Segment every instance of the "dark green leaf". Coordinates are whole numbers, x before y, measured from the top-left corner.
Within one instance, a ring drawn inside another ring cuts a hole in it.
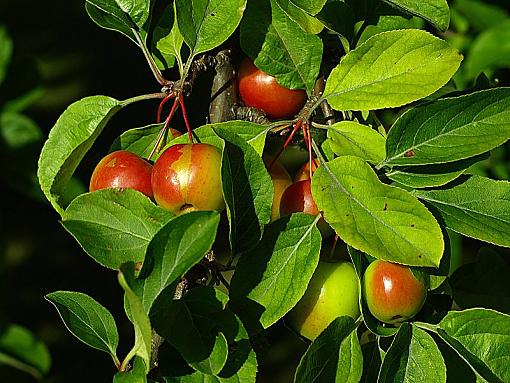
[[[119,283],[125,292],[125,299],[128,309],[129,317],[132,322],[134,327],[135,339],[134,345],[124,360],[129,360],[136,356],[141,358],[145,368],[145,372],[147,372],[149,367],[151,354],[152,340],[152,331],[151,324],[142,303],[138,297],[133,291],[131,287],[128,283],[128,279],[132,284],[134,271],[133,264],[126,264],[118,274],[118,279]]]
[[[274,190],[273,184],[262,159],[252,146],[247,143],[239,136],[225,129],[216,128],[216,131],[221,138],[225,140],[222,159],[222,176],[223,190],[230,226],[230,241],[233,254],[237,254],[254,246],[260,240],[264,226],[270,221],[272,209],[273,194]]]
[[[501,383],[510,381],[510,370],[508,366],[510,362],[510,319],[509,315],[486,309],[471,309],[463,311],[451,312],[438,324],[440,336],[452,347],[485,379],[489,382],[497,382]]]
[[[157,140],[159,134],[164,124],[154,124],[145,127],[137,128],[128,130],[121,134],[111,145],[110,152],[118,150],[126,150],[136,154],[143,158],[148,158]],[[163,138],[163,142],[173,139],[169,130]]]
[[[443,237],[439,225],[431,213],[411,194],[399,188],[383,184],[369,165],[359,157],[343,156],[321,165],[312,177],[312,193],[319,210],[323,212],[325,220],[333,227],[342,240],[351,246],[377,258],[413,266],[438,266],[444,251]]]
[[[211,248],[215,239],[220,217],[217,212],[197,211],[182,215],[169,222],[162,228],[157,233],[151,241],[147,249],[145,261],[140,274],[133,287],[143,302],[146,312],[150,312],[152,305],[161,293],[180,278],[204,257]]]
[[[119,339],[117,329],[114,318],[107,309],[92,298],[85,294],[76,292],[64,291],[57,291],[46,295],[46,299],[52,303],[58,311],[64,323],[70,332],[84,343],[94,348],[110,354],[115,361],[116,359],[116,351]]]
[[[483,154],[474,157],[444,164],[428,165],[405,167],[394,167],[386,174],[388,178],[408,187],[415,188],[425,188],[442,186],[454,180],[464,173],[469,167],[478,162],[488,158],[489,154]]]
[[[62,215],[64,208],[61,203],[61,199],[68,182],[80,162],[101,132],[109,120],[121,107],[121,103],[115,99],[103,96],[94,96],[85,98],[70,105],[60,117],[52,129],[40,155],[39,162],[38,177],[42,190],[57,212]]]
[[[325,382],[348,383],[359,383],[362,373],[363,362],[361,350],[356,331],[356,325],[350,317],[343,316],[335,319],[315,340],[310,346],[302,358],[296,372],[294,379],[294,383],[309,382]]]
[[[153,53],[161,69],[172,68],[177,60],[180,73],[182,73],[183,67],[183,62],[181,56],[181,51],[184,41],[178,27],[177,20],[175,16],[175,1],[173,4],[169,4],[165,9],[162,17],[157,26],[155,27],[153,35],[154,46]]]
[[[316,15],[324,6],[327,0],[291,0],[288,2],[291,2],[308,13],[312,15]]]
[[[446,0],[384,0],[388,3],[407,12],[420,17],[426,20],[437,29],[444,32],[448,29],[450,18],[450,11]]]
[[[311,92],[319,72],[322,55],[322,43],[319,37],[305,32],[291,19],[290,19],[276,2],[268,0],[256,0],[248,2],[248,7],[241,25],[240,40],[243,50],[254,62],[258,68],[275,77],[281,85],[292,89],[303,88]],[[304,56],[303,52],[308,52]]]
[[[257,247],[242,255],[238,263],[231,283],[231,298],[242,313],[249,315],[251,321],[257,321],[256,325],[250,322],[250,326],[267,328],[285,315],[299,300],[305,292],[308,284],[318,263],[321,244],[321,236],[316,226],[316,217],[299,213],[275,221],[267,227],[261,240]]]
[[[425,382],[446,383],[446,367],[442,356],[433,338],[423,330],[410,324],[404,323],[400,327],[398,332],[384,358],[378,379],[378,383],[404,383],[421,381]]]
[[[194,368],[207,374],[216,375],[220,372],[227,362],[228,346],[227,339],[223,333],[219,331],[217,319],[224,311],[228,298],[216,289],[209,287],[198,287],[189,291],[182,299],[171,301],[165,306],[155,306],[156,310],[151,314],[151,319],[157,333],[164,337],[169,343],[177,349],[186,361]]]
[[[106,29],[115,30],[122,33],[131,39],[136,42],[133,34],[132,29],[142,28],[149,18],[150,4],[150,0],[86,0],[86,10],[93,21],[98,25]]]
[[[466,264],[455,271],[450,278],[449,283],[452,288],[453,297],[455,301],[460,307],[465,309],[469,308],[480,307],[490,308],[510,314],[510,266],[495,252],[487,249],[479,254],[477,262]]]
[[[286,15],[292,20],[300,26],[303,31],[313,34],[317,34],[321,32],[324,26],[319,20],[312,16],[301,8],[297,6],[294,2],[287,0],[274,0],[275,2]]]
[[[496,5],[496,2],[492,2],[476,0],[456,0],[453,4],[453,10],[461,14],[467,21],[470,27],[472,27],[475,31],[480,32],[498,25],[505,22],[509,16],[508,11]],[[500,2],[501,5],[504,5],[504,2]]]
[[[176,10],[178,26],[186,44],[190,47],[192,56],[208,51],[220,45],[235,31],[241,20],[246,4],[246,0],[176,0]]]
[[[346,3],[340,0],[329,0],[324,6],[320,12],[316,16],[324,25],[327,28],[350,40],[354,33],[354,24],[355,24],[353,11]]]
[[[18,325],[12,324],[0,327],[0,362],[25,371],[40,379],[42,375],[46,375],[50,369],[51,363],[51,357],[46,345],[39,340],[28,330]]]
[[[23,149],[34,145],[35,144],[40,142],[43,138],[41,130],[37,124],[32,119],[20,114],[12,112],[7,112],[0,114],[0,145],[3,141],[8,149],[14,151]]]
[[[366,343],[361,346],[363,357],[363,373],[361,378],[360,383],[371,383],[376,382],[380,369],[382,363],[381,359],[381,355],[379,351],[377,341],[372,341],[367,343]]]
[[[428,202],[435,207],[443,220],[446,227],[458,233],[502,246],[510,247],[510,182],[504,181],[495,181],[481,176],[472,176],[455,185],[438,190],[417,190],[413,193],[419,198]]]
[[[458,51],[450,46],[445,42],[424,31],[411,29],[385,32],[374,36],[345,55],[340,63],[331,73],[327,80],[324,96],[335,110],[370,110],[401,106],[428,96],[446,84],[456,71],[462,58]]]
[[[147,246],[158,230],[173,217],[171,213],[155,205],[144,195],[132,189],[106,189],[84,194],[75,199],[66,210],[62,217],[64,226],[76,239],[87,253],[98,263],[108,268],[117,269],[124,263],[131,261],[136,262],[143,262]]]
[[[483,153],[496,147],[507,141],[510,136],[510,88],[497,88],[481,91],[460,97],[441,99],[434,102],[413,108],[401,116],[391,128],[386,141],[386,147],[387,157],[383,164],[396,165],[418,165],[451,162],[471,157]]]
[[[5,77],[11,58],[13,47],[12,41],[10,37],[7,32],[6,28],[0,25],[0,84],[2,83]]]

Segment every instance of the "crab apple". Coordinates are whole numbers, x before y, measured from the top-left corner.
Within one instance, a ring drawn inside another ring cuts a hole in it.
[[[290,118],[296,115],[303,106],[307,99],[306,92],[301,89],[289,89],[282,86],[278,83],[275,77],[269,75],[257,68],[249,58],[245,58],[241,63],[239,68],[237,80],[238,84],[239,94],[244,104],[251,107],[262,109],[270,119],[277,119]]]
[[[380,260],[374,260],[367,268],[364,275],[362,285],[362,292],[369,309],[373,316],[382,322],[390,324],[399,323],[408,320],[417,314],[421,309],[425,301],[429,284],[429,279],[427,274],[423,271],[402,265]]]
[[[137,155],[128,151],[123,150],[119,150],[111,153],[106,156],[98,163],[93,172],[90,181],[89,188],[90,192],[107,188],[130,188],[139,191],[152,199],[153,193],[151,183],[151,179],[152,165]]]
[[[162,153],[155,163],[152,172],[152,186],[156,202],[164,208],[176,214],[197,210],[222,210],[225,206],[222,192],[221,171],[221,151],[210,144],[196,143],[198,144],[177,144],[170,147]]]
[[[313,199],[311,191],[311,180],[304,180],[302,181],[296,182],[287,188],[282,195],[280,205],[280,215],[285,216],[297,212],[301,212],[315,216],[320,213]],[[323,218],[320,218],[317,225],[321,233],[324,238],[332,234],[334,232],[329,225],[325,222]]]
[[[276,160],[269,171],[273,184],[274,190],[272,207],[271,222],[279,218],[280,218],[280,204],[282,196],[287,187],[289,187],[292,183],[291,177],[286,170],[280,163],[278,160]],[[266,154],[262,157],[267,167],[269,166],[274,158]]]
[[[299,170],[296,175],[294,181],[297,182],[305,180],[310,180],[310,163],[308,160]],[[317,167],[317,163],[316,160],[312,160],[312,174],[316,171]]]
[[[360,314],[359,303],[359,284],[356,272],[353,266],[350,262],[340,262],[332,263],[320,261],[312,277],[305,293],[295,307],[291,310],[287,316],[287,323],[297,332],[308,339],[313,340],[336,318],[342,316],[351,316],[354,320],[358,318]]]

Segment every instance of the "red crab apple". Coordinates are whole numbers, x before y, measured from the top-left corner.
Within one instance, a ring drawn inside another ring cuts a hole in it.
[[[151,198],[153,197],[151,182],[152,165],[137,155],[128,151],[120,150],[111,153],[104,157],[97,165],[94,170],[90,180],[89,191],[94,191],[107,188],[130,188],[138,191]]]
[[[225,206],[222,192],[221,173],[221,151],[210,144],[197,143],[195,144],[177,144],[170,147],[162,153],[155,163],[152,172],[152,186],[156,202],[164,208],[176,214],[196,210],[222,210]]]
[[[239,94],[244,104],[251,107],[262,109],[270,119],[277,119],[290,118],[296,115],[300,110],[306,101],[307,97],[305,91],[301,89],[289,89],[284,87],[279,84],[274,77],[269,75],[257,68],[249,58],[245,58],[240,65],[238,75],[238,84]]]
[[[320,261],[311,279],[304,295],[294,308],[287,314],[287,323],[296,331],[308,339],[313,340],[336,318],[340,316],[351,316],[354,320],[358,318],[360,314],[359,305],[359,285],[358,278],[353,266],[350,262],[342,262],[332,263]]]
[[[287,187],[289,187],[292,183],[291,177],[286,170],[280,163],[278,160],[276,160],[269,171],[273,184],[274,190],[272,207],[271,222],[279,218],[280,218],[280,204],[282,196]],[[266,154],[263,157],[266,167],[270,165],[273,160],[273,157]]]
[[[380,260],[374,260],[367,268],[364,275],[362,285],[362,292],[369,309],[373,316],[382,322],[392,324],[399,323],[408,320],[417,314],[421,309],[425,301],[429,284],[428,275],[422,271],[402,265]]]
[[[320,213],[313,199],[311,191],[311,184],[310,179],[296,182],[287,188],[281,197],[280,208],[280,215],[285,216],[297,212],[304,212],[304,213],[317,216]],[[327,237],[333,233],[333,231],[329,225],[322,218],[318,221],[318,227],[323,237]]]

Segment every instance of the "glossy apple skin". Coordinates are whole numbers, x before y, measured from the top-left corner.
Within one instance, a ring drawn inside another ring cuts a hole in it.
[[[313,199],[311,191],[311,184],[310,180],[305,180],[296,182],[287,188],[281,197],[280,208],[280,214],[282,217],[296,212],[304,212],[304,213],[316,216],[320,213]],[[333,231],[329,225],[321,217],[317,224],[317,226],[321,232],[323,239],[333,234]]]
[[[274,190],[272,207],[271,222],[279,218],[280,218],[280,204],[282,196],[284,192],[292,183],[291,177],[284,167],[280,163],[278,159],[273,165],[269,171],[273,184]],[[274,157],[264,154],[263,159],[267,168],[271,163]]]
[[[199,143],[195,144],[175,144],[163,152],[154,165],[152,173],[152,186],[156,202],[164,208],[176,214],[197,210],[223,210],[225,206],[222,192],[221,173],[221,152],[215,147],[208,144]]]
[[[409,320],[421,310],[427,296],[427,291],[429,284],[429,279],[427,274],[419,270],[410,268],[406,266],[380,260],[376,260],[368,266],[363,277],[362,288],[363,295],[370,311],[372,315],[382,322],[390,324],[400,323]]]
[[[320,261],[315,271],[304,295],[295,307],[291,310],[287,316],[287,323],[296,331],[304,337],[308,339],[313,340],[336,318],[340,316],[351,316],[354,320],[358,318],[360,314],[359,303],[359,284],[357,276],[353,266],[350,262],[343,262],[331,263]]]
[[[277,119],[292,118],[300,111],[307,99],[306,92],[301,89],[292,90],[284,87],[277,83],[276,78],[267,74],[256,67],[250,59],[246,58],[241,63],[238,74],[238,84],[239,94],[244,104],[251,107],[262,109],[270,119]]]
[[[153,193],[151,183],[151,179],[152,165],[137,155],[128,151],[120,150],[111,153],[106,156],[99,162],[94,170],[90,180],[89,188],[90,192],[107,188],[130,188],[139,191],[152,199]]]
[[[297,182],[305,180],[310,180],[310,163],[308,160],[300,169],[297,173],[295,177],[295,182]],[[317,167],[315,161],[312,161],[312,174],[316,171]]]

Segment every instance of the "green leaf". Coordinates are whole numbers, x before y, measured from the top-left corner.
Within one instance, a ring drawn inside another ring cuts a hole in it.
[[[401,106],[428,96],[446,84],[458,68],[462,57],[457,50],[451,47],[444,41],[424,31],[411,29],[385,32],[374,36],[344,56],[341,62],[331,73],[327,81],[323,97],[327,99],[333,108],[337,110],[370,110]]]
[[[172,68],[177,60],[181,74],[183,69],[183,64],[181,56],[181,50],[183,46],[184,40],[180,32],[175,15],[175,1],[172,5],[167,6],[163,17],[169,20],[169,24],[173,22],[169,33],[164,36],[165,31],[158,30],[159,35],[161,35],[157,42],[156,46],[160,53],[164,62],[164,68]]]
[[[266,136],[268,131],[267,126],[262,125],[246,121],[237,120],[205,125],[193,130],[193,135],[197,142],[212,144],[221,150],[223,149],[223,140],[215,133],[215,129],[219,129],[227,131],[240,137],[251,145],[261,157],[264,148]],[[187,135],[183,135],[168,143],[164,149],[179,143],[189,143],[189,139]],[[163,149],[159,154],[163,152]]]
[[[277,79],[278,83],[285,87],[292,89],[301,88],[311,92],[318,76],[322,57],[322,43],[319,37],[305,32],[291,19],[287,16],[280,6],[275,1],[265,0],[249,1],[245,16],[241,24],[240,37],[241,46],[244,51],[254,62],[257,67]],[[302,52],[307,52],[306,56]]]
[[[137,42],[133,34],[132,29],[142,28],[149,18],[151,1],[147,0],[86,0],[86,10],[92,20],[98,25],[103,28],[117,31],[125,35],[135,42]]]
[[[0,85],[4,79],[8,69],[11,58],[13,48],[13,44],[11,39],[7,32],[6,28],[0,25]]]
[[[353,121],[343,121],[332,125],[328,129],[328,138],[331,140],[330,147],[338,156],[351,155],[359,157],[373,164],[379,163],[386,157],[385,150],[385,137],[370,127]]]
[[[146,368],[143,359],[136,357],[134,360],[133,367],[127,372],[119,372],[114,375],[113,383],[147,383],[146,372],[145,374]]]
[[[446,367],[442,356],[433,338],[423,330],[410,324],[404,323],[400,327],[398,332],[384,358],[378,379],[378,383],[430,382],[446,383]]]
[[[264,162],[257,152],[239,136],[225,129],[215,129],[219,136],[225,140],[222,159],[222,174],[223,192],[226,204],[230,227],[230,241],[233,254],[237,254],[254,246],[260,240],[264,226],[269,222],[271,217],[274,187],[271,178],[266,169]]]
[[[340,0],[328,0],[322,9],[316,16],[324,25],[328,29],[350,40],[351,40],[354,34],[354,26],[355,22],[354,18],[354,14],[351,8],[344,2]]]
[[[456,179],[466,171],[471,166],[476,163],[489,157],[486,153],[475,157],[444,164],[416,166],[406,167],[395,167],[385,175],[390,179],[402,185],[413,188],[425,188],[442,186]]]
[[[5,112],[0,114],[0,143],[3,141],[8,149],[14,151],[24,149],[40,142],[43,138],[41,130],[37,124],[31,119],[21,114],[10,112]]]
[[[505,22],[509,16],[508,11],[491,2],[487,2],[478,0],[456,0],[453,5],[453,10],[461,14],[461,17],[465,18],[470,27],[474,29],[475,31],[480,32],[498,25]]]
[[[389,132],[386,143],[386,149],[387,157],[383,164],[388,165],[418,165],[451,162],[471,157],[488,151],[504,143],[510,136],[510,88],[495,88],[474,93],[459,97],[442,99],[420,106],[411,109],[400,117],[394,124]]]
[[[425,22],[421,19],[417,17],[408,17],[393,15],[382,15],[377,17],[377,22],[372,25],[368,25],[362,33],[358,41],[358,45],[364,42],[371,37],[377,34],[384,32],[400,29],[421,29],[425,27]]]
[[[121,103],[113,98],[102,96],[95,96],[85,98],[70,105],[60,117],[50,132],[48,139],[44,145],[39,160],[38,177],[42,190],[57,212],[62,215],[64,208],[61,204],[61,200],[68,182],[80,162],[104,128],[109,120],[121,107]]]
[[[506,68],[510,67],[510,44],[507,42],[510,41],[510,19],[480,34],[473,42],[469,50],[465,65],[467,78],[474,78],[483,71],[489,69]]]
[[[157,140],[159,134],[164,124],[154,124],[147,126],[128,130],[122,133],[112,144],[109,151],[112,152],[118,150],[126,150],[136,154],[143,158],[148,158]],[[163,143],[167,140],[172,140],[173,138],[168,130],[164,138]]]
[[[424,19],[437,29],[443,32],[447,30],[450,22],[450,13],[447,1],[445,0],[385,0],[386,2],[395,7],[409,13],[420,17]]]
[[[508,277],[510,274],[510,267],[501,256],[489,249],[478,254],[478,260],[474,262],[462,266],[453,273],[449,279],[449,283],[452,289],[452,295],[456,303],[463,309],[478,307],[491,308],[505,313],[510,314],[510,280]]]
[[[377,341],[373,341],[366,343],[361,346],[363,357],[363,373],[361,378],[360,383],[372,383],[377,381],[378,374],[382,363]]]
[[[222,44],[235,31],[241,20],[246,4],[246,0],[176,0],[176,12],[179,29],[186,43],[190,48],[192,57],[196,55],[210,50]]]
[[[202,286],[192,289],[179,300],[170,301],[165,307],[161,306],[151,317],[155,330],[180,352],[186,362],[196,369],[207,374],[216,375],[220,372],[227,362],[228,346],[226,336],[218,329],[218,318],[224,311],[228,297],[214,288]]]
[[[232,300],[242,313],[250,316],[250,320],[256,319],[264,329],[269,327],[291,310],[303,295],[318,263],[322,237],[316,226],[317,218],[301,213],[296,213],[273,222],[267,227],[261,240],[257,247],[242,255],[238,263],[232,280],[230,293]],[[252,326],[259,326],[258,322]]]
[[[180,278],[202,259],[211,248],[215,239],[220,217],[219,213],[212,211],[196,211],[179,216],[166,224],[152,239],[147,250],[144,264],[137,280],[133,288],[141,298],[146,312],[150,312],[152,305],[161,293]]]
[[[450,312],[442,319],[438,326],[439,330],[439,335],[465,359],[481,376],[489,382],[510,382],[510,370],[508,366],[510,362],[510,316],[499,312],[483,309],[470,309],[465,311]]]
[[[51,356],[46,345],[35,337],[28,329],[15,324],[0,327],[0,364],[6,364],[32,374],[37,379],[41,380],[42,375],[46,375],[49,371],[51,366]]]
[[[308,13],[312,15],[315,15],[321,11],[327,1],[328,0],[289,0],[287,1],[291,2],[296,6],[302,9]]]
[[[414,266],[438,266],[444,250],[443,238],[440,227],[430,212],[412,195],[402,189],[383,184],[368,164],[359,157],[344,156],[320,165],[312,179],[312,195],[319,209],[324,215],[325,220],[334,228],[339,237],[349,245],[379,259]]]
[[[133,291],[126,278],[126,275],[130,282],[134,280],[133,273],[134,273],[133,264],[126,264],[118,274],[118,279],[120,286],[125,290],[125,300],[129,309],[129,317],[134,326],[135,338],[134,346],[125,358],[128,361],[138,355],[144,363],[145,368],[145,372],[147,372],[150,364],[152,341],[152,331],[151,324],[142,303],[137,295]]]
[[[328,326],[315,340],[309,347],[303,356],[297,368],[294,379],[294,383],[309,382],[325,382],[348,383],[355,383],[359,382],[362,374],[363,361],[361,349],[357,336],[356,329],[356,325],[351,317],[343,316],[332,321]]]
[[[86,294],[76,292],[64,291],[58,291],[46,295],[45,298],[55,306],[68,330],[81,341],[91,347],[110,354],[115,362],[116,358],[116,351],[119,339],[117,328],[112,314],[103,306]]]
[[[481,176],[472,176],[457,185],[438,190],[418,190],[414,192],[417,197],[431,203],[437,210],[447,228],[464,235],[502,246],[510,247],[510,182],[504,181],[495,181]]]
[[[320,21],[306,12],[302,9],[295,5],[292,1],[288,0],[274,0],[278,5],[282,11],[284,11],[286,15],[300,26],[302,30],[308,33],[317,34],[321,32],[324,26]]]
[[[71,203],[62,216],[64,226],[80,244],[85,251],[98,263],[108,268],[117,269],[126,262],[143,262],[146,249],[156,232],[173,217],[171,213],[155,205],[146,196],[132,189],[106,189],[81,195]]]

